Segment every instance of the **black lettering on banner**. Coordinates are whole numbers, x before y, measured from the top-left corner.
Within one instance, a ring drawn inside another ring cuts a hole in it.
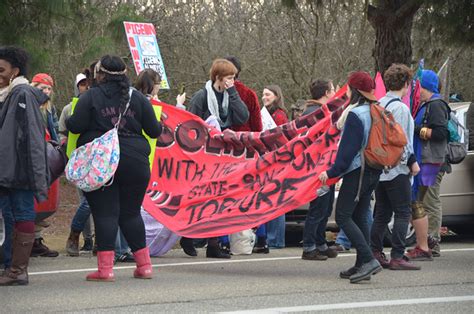
[[[248,199],[249,195],[246,195],[240,202],[239,208],[240,212],[247,212],[253,204],[254,202],[255,197],[257,193],[258,192],[254,192],[252,195],[251,199],[248,201],[247,205],[244,205],[245,201]]]
[[[274,156],[277,162],[284,164],[290,163],[294,158],[293,154],[289,151],[288,150],[287,146],[286,145],[283,149],[275,151],[275,152]]]
[[[318,155],[318,161],[316,162],[316,166],[319,166],[324,165],[327,155],[330,154],[330,151],[325,151],[324,153],[320,154],[318,153],[319,157]]]
[[[195,163],[195,165],[196,169],[193,177],[191,181],[200,180],[202,180],[204,173],[206,169],[206,164],[202,164],[202,168],[198,168],[201,166],[197,163]]]
[[[336,139],[339,134],[340,134],[340,130],[339,130],[336,128],[329,128],[329,130],[324,134],[325,142],[326,147],[328,147],[332,144],[330,143],[336,143]],[[333,133],[330,133],[331,129],[333,130]]]
[[[260,170],[266,167],[271,166],[271,162],[267,160],[265,158],[268,154],[261,156],[257,159],[256,166],[256,170]]]
[[[315,169],[316,165],[312,158],[310,153],[309,152],[305,152],[306,158],[306,170],[307,172],[311,171]]]
[[[297,170],[298,171],[304,168],[305,162],[306,162],[305,159],[306,155],[304,153],[305,148],[306,150],[306,145],[303,141],[299,140],[297,141],[296,141],[291,145],[291,149],[293,156],[294,160],[291,165],[292,165],[293,169]],[[300,164],[297,164],[297,158],[295,158],[296,155],[295,151],[297,150],[297,146],[301,146],[301,151],[303,152],[299,154],[299,157],[301,157],[301,161]]]
[[[159,156],[157,161],[158,169],[158,175],[161,179],[165,173],[167,179],[170,179],[173,169],[174,160],[173,156],[171,159],[163,159],[160,157]]]
[[[218,211],[218,214],[220,214],[224,212],[224,210],[228,209],[228,212],[230,212],[232,208],[235,204],[237,201],[236,199],[232,198],[224,198],[224,199],[221,204]]]
[[[258,192],[256,203],[256,210],[260,209],[260,206],[262,201],[268,204],[269,208],[273,206],[272,200],[271,202],[270,196],[271,196],[277,193],[280,189],[281,185],[279,181],[277,180],[272,180],[266,186],[262,186]],[[274,184],[274,189],[266,192],[262,191],[267,187],[271,185],[269,184]]]
[[[242,156],[245,151],[245,146],[239,140],[235,132],[231,131],[225,130],[223,134],[223,138],[225,145],[224,151],[224,155],[230,155],[235,157],[239,157]]]
[[[214,206],[214,208],[213,213],[217,211],[219,207],[219,204],[217,200],[210,200],[202,206],[200,210],[196,221],[200,221],[205,210],[209,207]]]
[[[337,155],[337,149],[335,150],[331,150],[330,152],[330,156],[327,163],[327,166],[332,166],[333,162],[332,163],[333,158],[336,158],[333,156]]]
[[[203,204],[201,203],[197,203],[199,204],[194,204],[187,207],[186,210],[187,211],[191,211],[190,215],[189,216],[188,224],[191,224],[193,221],[196,209],[199,206]]]
[[[176,140],[182,149],[188,152],[196,152],[200,150],[204,145],[208,136],[207,130],[200,122],[192,120],[188,120],[177,126],[176,133]],[[194,133],[195,137],[191,137],[190,133]]]
[[[162,148],[164,148],[169,147],[173,145],[175,141],[173,132],[170,129],[166,124],[163,124],[163,127],[161,135],[157,138],[157,142],[156,143],[157,147]]]
[[[218,137],[210,136],[210,134],[207,138],[206,149],[205,147],[205,152],[212,155],[220,156],[222,150],[224,146],[222,141],[222,137],[221,135]]]
[[[285,178],[282,183],[281,186],[281,191],[278,198],[277,202],[277,206],[279,206],[287,202],[292,200],[293,196],[288,197],[290,198],[285,199],[286,192],[290,190],[292,191],[296,191],[297,189],[298,188],[294,185],[296,184],[305,181],[314,175],[311,175],[313,174],[307,175],[300,178]]]

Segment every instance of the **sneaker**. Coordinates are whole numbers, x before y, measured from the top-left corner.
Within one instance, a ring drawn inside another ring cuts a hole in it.
[[[329,248],[323,251],[319,251],[321,255],[327,256],[329,258],[335,258],[339,255],[338,254],[337,250],[331,247],[329,247]]]
[[[221,250],[227,254],[232,254],[231,252],[230,245],[231,244],[221,244]]]
[[[397,258],[392,258],[390,261],[389,266],[388,268],[392,270],[419,270],[422,268],[419,266],[417,266],[412,263],[408,261],[403,258],[395,259]]]
[[[39,257],[37,256],[46,257],[56,257],[59,255],[58,251],[52,250],[49,249],[43,242],[44,239],[41,237],[39,238],[34,240],[33,246],[30,255],[30,257]]]
[[[270,251],[268,245],[263,245],[265,246],[255,246],[252,251],[252,253],[263,254],[268,254]]]
[[[80,251],[87,252],[88,252],[92,251],[94,246],[92,238],[84,238],[84,243],[82,247],[81,246]]]
[[[382,267],[376,258],[375,260],[375,258],[370,261],[366,263],[362,264],[362,265],[356,273],[350,276],[350,283],[357,283],[361,281],[370,279],[372,275],[374,275],[378,273],[384,269]]]
[[[434,246],[431,250],[432,256],[435,257],[439,257],[441,256],[440,251],[440,245],[438,244]]]
[[[328,256],[321,254],[321,252],[319,250],[315,249],[311,251],[305,252],[304,250],[302,254],[302,259],[307,260],[318,260],[323,261],[328,259]]]
[[[338,253],[346,253],[350,252],[350,248],[347,248],[340,244],[336,243],[336,244],[330,247],[330,248],[334,250]]]
[[[372,253],[374,257],[380,264],[383,268],[388,268],[389,266],[389,262],[387,258],[386,257],[385,253],[382,251],[372,251]]]
[[[124,263],[134,263],[135,261],[135,259],[132,253],[131,252],[127,252],[123,254],[118,256],[115,256],[114,264],[119,262]]]
[[[433,257],[431,251],[425,251],[420,248],[417,246],[413,249],[408,251],[405,256],[407,256],[408,257],[410,261],[432,261],[433,259]]]

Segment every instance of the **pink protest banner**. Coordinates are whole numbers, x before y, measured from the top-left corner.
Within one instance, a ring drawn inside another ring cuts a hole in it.
[[[378,100],[379,100],[386,95],[386,89],[381,75],[380,72],[378,72],[376,73],[375,82],[375,90],[374,94],[377,99]]]
[[[219,132],[194,115],[171,106],[163,105],[162,121],[164,128],[162,136],[158,139],[151,179],[143,205],[147,212],[172,231],[180,235],[190,237],[211,237],[234,233],[257,226],[296,208],[316,198],[316,191],[321,185],[317,175],[328,169],[335,160],[340,133],[335,124],[345,104],[345,100],[340,97],[345,94],[347,87],[343,87],[337,94],[335,100],[323,108],[284,125],[261,132],[236,132],[229,130]],[[327,184],[333,184],[338,180],[333,178]]]

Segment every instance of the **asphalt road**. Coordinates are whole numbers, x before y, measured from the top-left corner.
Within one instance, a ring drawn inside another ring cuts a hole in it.
[[[273,312],[310,312],[334,310],[342,312],[415,312],[420,313],[429,312],[474,313],[474,238],[457,237],[442,245],[442,256],[431,262],[420,262],[422,271],[395,271],[385,270],[373,277],[369,283],[351,284],[346,280],[338,278],[338,272],[354,264],[355,257],[353,253],[342,254],[337,258],[326,261],[306,261],[301,259],[301,248],[295,247],[272,251],[266,255],[235,256],[230,260],[205,259],[205,251],[200,248],[198,258],[187,257],[181,250],[174,250],[161,258],[153,258],[155,277],[151,280],[132,279],[133,265],[121,264],[115,269],[116,283],[85,282],[85,274],[95,267],[96,259],[89,256],[74,257],[61,256],[57,258],[33,258],[30,267],[30,285],[22,287],[0,287],[0,313],[23,312],[220,312],[246,311]]]

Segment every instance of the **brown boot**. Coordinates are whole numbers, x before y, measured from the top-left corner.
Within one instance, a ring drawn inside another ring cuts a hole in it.
[[[79,256],[79,242],[80,232],[78,232],[71,230],[66,245],[66,250],[68,255],[71,256]]]
[[[10,268],[4,272],[4,273],[0,278],[0,286],[28,285],[28,275],[27,270],[30,254],[34,241],[35,237],[35,233],[23,233],[15,230],[13,235],[12,246],[12,264]]]

